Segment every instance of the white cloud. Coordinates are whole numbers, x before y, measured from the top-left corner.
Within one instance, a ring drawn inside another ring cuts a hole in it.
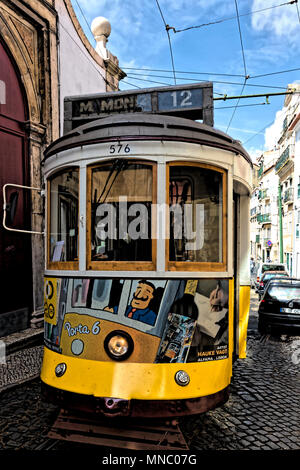
[[[299,42],[299,21],[295,4],[291,4],[268,9],[268,10],[258,13],[253,13],[252,18],[252,27],[257,31],[267,31],[271,36],[275,36],[281,39],[284,39],[291,43],[295,44]],[[254,0],[252,7],[252,11],[269,8],[277,4],[270,0]]]
[[[249,149],[248,147],[248,152],[251,158],[253,163],[257,163],[258,158],[262,155],[263,151],[262,149],[258,149],[254,147],[250,147]]]
[[[283,121],[285,114],[285,108],[283,108],[283,109],[277,112],[276,115],[275,119],[273,124],[265,130],[265,149],[268,150],[272,150],[277,144],[282,131]]]

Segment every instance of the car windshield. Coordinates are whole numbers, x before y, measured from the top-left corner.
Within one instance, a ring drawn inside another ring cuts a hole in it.
[[[287,277],[288,276],[287,273],[278,273],[274,274],[270,273],[270,274],[268,273],[263,276],[263,281],[266,281],[272,278],[279,277],[285,277],[283,276]]]
[[[278,300],[289,301],[295,299],[299,299],[300,302],[300,286],[284,285],[275,285],[270,287],[268,290],[268,295],[273,298]]]
[[[263,273],[267,271],[284,271],[285,269],[285,268],[282,264],[282,266],[274,264],[267,264],[262,266],[262,271]]]

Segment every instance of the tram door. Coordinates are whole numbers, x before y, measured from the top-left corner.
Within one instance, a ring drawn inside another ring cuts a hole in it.
[[[26,120],[26,108],[18,76],[11,59],[0,41],[0,208],[1,222],[3,217],[3,198],[2,189],[4,184],[9,183],[24,185],[28,185],[28,174],[26,148],[26,137],[23,124]],[[28,317],[28,311],[31,306],[32,298],[31,249],[30,236],[5,230],[1,223],[0,228],[0,283],[1,287],[0,318],[0,337],[27,327]],[[30,217],[30,213],[25,196],[22,192],[15,194],[13,189],[7,190],[8,202],[18,199],[13,224],[15,228],[24,228],[29,227],[26,218]]]
[[[239,195],[234,192],[233,195],[233,251],[234,267],[233,265],[234,273],[234,358],[238,358],[238,318],[239,296],[239,283],[238,256],[239,248],[238,250],[239,218]]]

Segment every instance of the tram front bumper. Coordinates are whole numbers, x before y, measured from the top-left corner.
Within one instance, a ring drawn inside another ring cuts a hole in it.
[[[109,418],[124,418],[128,417],[133,418],[172,418],[203,413],[222,405],[229,399],[229,386],[219,392],[206,396],[192,399],[170,400],[125,400],[107,397],[105,398],[83,395],[56,389],[47,385],[42,382],[42,394],[45,400],[59,406],[63,409],[71,410],[100,415]]]
[[[187,400],[191,402],[183,414],[195,413],[193,404],[202,399],[202,404],[198,403],[197,409],[209,409],[221,401],[226,401],[227,389],[230,383],[232,364],[230,358],[221,360],[196,363],[153,364],[149,363],[117,363],[112,361],[104,362],[81,359],[62,355],[45,348],[41,375],[41,379],[49,395],[56,397],[56,402],[67,402],[75,404],[78,400],[85,404],[83,408],[99,409],[111,415],[117,415],[122,409],[122,415],[132,415],[132,405],[127,402],[156,402],[157,415],[162,413],[166,400],[174,402],[168,412],[171,417],[178,406],[178,401]],[[190,375],[190,381],[186,386],[178,385],[175,380],[175,374],[182,369]],[[57,364],[66,364],[64,373],[58,377],[55,372]],[[140,405],[135,405],[136,410]],[[138,416],[140,411],[136,411]],[[161,406],[158,402],[162,402]]]

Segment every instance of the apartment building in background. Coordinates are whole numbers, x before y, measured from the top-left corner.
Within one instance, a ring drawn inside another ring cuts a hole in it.
[[[251,228],[251,256],[260,261],[270,261],[284,262],[290,275],[300,278],[300,149],[300,93],[300,84],[290,84],[286,90],[296,90],[295,94],[287,94],[284,103],[281,113],[282,126],[275,147],[263,153],[258,160],[258,180],[256,185],[253,189],[250,214]]]
[[[279,253],[278,234],[278,206],[277,202],[278,194],[278,177],[275,172],[275,166],[278,156],[278,150],[271,150],[263,153],[258,160],[258,175],[257,184],[253,192],[251,202],[251,209],[250,214],[252,238],[251,255],[255,259],[262,261],[270,260],[274,261],[278,260]]]

